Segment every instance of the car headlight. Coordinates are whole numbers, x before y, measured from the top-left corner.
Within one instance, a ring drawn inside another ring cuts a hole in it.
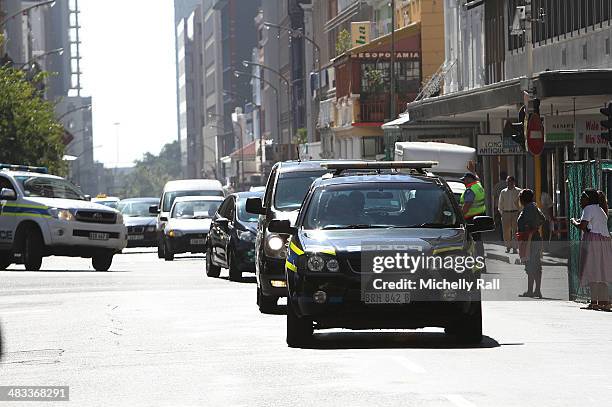
[[[282,236],[278,234],[273,233],[269,233],[266,238],[264,249],[265,253],[268,257],[279,258],[281,259],[286,257],[286,239]]]
[[[148,232],[152,232],[156,231],[156,226],[152,225],[148,226],[147,225],[146,231]]]
[[[307,264],[308,270],[314,272],[319,272],[323,270],[325,266],[325,263],[322,257],[317,255],[312,255],[308,257]]]
[[[255,236],[256,237],[254,233],[248,230],[246,231],[240,231],[238,234],[239,239],[247,242],[251,242],[255,240]]]
[[[119,224],[123,224],[124,222],[124,218],[122,214],[120,213],[117,214],[116,223]]]
[[[177,237],[181,237],[182,236],[182,232],[178,230],[169,230],[167,234],[169,237],[173,238]]]
[[[64,221],[75,221],[75,217],[71,211],[66,209],[51,208],[50,210],[49,208],[49,213],[53,218]]]

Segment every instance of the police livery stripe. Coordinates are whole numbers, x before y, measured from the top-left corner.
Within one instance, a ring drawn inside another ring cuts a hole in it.
[[[1,216],[11,216],[15,217],[19,216],[30,217],[35,217],[50,218],[48,207],[44,206],[23,204],[16,204],[8,203],[3,206]]]
[[[302,250],[296,245],[292,242],[291,242],[289,246],[289,250],[287,258],[285,264],[286,268],[294,272],[298,271],[297,270],[297,263],[298,257],[304,254],[304,251]]]

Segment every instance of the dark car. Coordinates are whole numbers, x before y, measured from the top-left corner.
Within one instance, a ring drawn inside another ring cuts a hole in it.
[[[260,215],[257,236],[255,247],[256,254],[257,301],[260,311],[265,313],[272,312],[276,306],[278,298],[287,296],[287,291],[284,273],[284,267],[288,234],[269,232],[268,225],[273,220],[289,220],[292,224],[296,218],[304,198],[313,181],[329,171],[321,167],[322,161],[289,161],[276,163],[271,171],[263,198],[251,198],[247,200],[247,212]]]
[[[139,247],[157,247],[156,216],[149,213],[149,207],[158,203],[158,198],[133,198],[121,200],[118,204],[118,210],[124,215],[124,224],[126,225],[128,233],[128,248]]]
[[[259,198],[263,197],[263,192],[242,192],[229,195],[225,200],[214,217],[207,240],[206,272],[209,277],[219,277],[221,267],[229,269],[229,280],[234,281],[240,281],[243,272],[255,272],[255,243],[257,232],[257,226],[258,216],[246,211],[246,202],[248,198]]]
[[[206,253],[206,248],[207,236],[209,232],[212,220],[224,199],[223,197],[209,196],[186,196],[175,199],[169,213],[169,218],[163,217],[159,219],[165,224],[162,234],[162,244],[164,248],[164,259],[171,262],[176,254],[187,253]]]
[[[472,282],[478,279],[481,268],[473,262],[461,269],[451,265],[462,263],[469,256],[475,256],[474,244],[471,233],[495,229],[490,217],[478,217],[473,224],[467,225],[449,187],[443,179],[424,172],[421,167],[409,162],[385,162],[378,164],[381,168],[417,168],[411,173],[344,175],[337,171],[334,177],[322,177],[312,185],[294,226],[285,221],[272,221],[268,228],[274,232],[291,234],[286,265],[286,276],[289,294],[287,309],[287,343],[291,346],[301,346],[310,340],[314,328],[383,329],[413,329],[431,326],[440,327],[469,341],[481,341],[482,332],[480,294],[475,284],[468,291],[437,289],[427,286],[419,291],[416,279],[433,285],[442,280]],[[369,262],[377,257],[393,268],[399,252],[409,258],[441,258],[440,263],[425,261],[413,273],[395,274],[399,271],[395,267],[390,274],[376,269],[382,262]],[[373,291],[397,287],[383,284],[386,280],[404,282],[410,291]],[[409,280],[415,280],[415,287],[408,286]]]

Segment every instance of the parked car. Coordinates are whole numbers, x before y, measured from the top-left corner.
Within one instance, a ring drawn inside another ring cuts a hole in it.
[[[169,218],[172,206],[176,198],[188,196],[208,196],[225,197],[225,193],[222,184],[216,180],[193,179],[191,180],[176,180],[167,182],[164,188],[158,204],[151,206],[150,211],[151,214],[157,215],[157,222],[156,226],[158,241],[158,258],[165,258],[163,241],[164,237],[163,231],[166,223],[162,220]]]
[[[229,277],[231,281],[237,281],[241,279],[243,272],[255,272],[255,243],[257,232],[258,215],[246,212],[246,202],[248,198],[259,198],[263,197],[263,192],[243,192],[232,194],[226,198],[213,219],[207,241],[206,274],[211,277],[219,277],[221,267],[229,269]]]
[[[185,253],[205,253],[206,247],[207,236],[209,232],[212,219],[223,201],[223,197],[207,196],[189,196],[176,198],[169,213],[169,217],[161,219],[165,225],[162,235],[162,244],[164,248],[164,259],[171,262],[176,254]]]
[[[149,212],[149,207],[158,203],[158,198],[132,198],[121,200],[118,205],[118,210],[124,215],[124,222],[127,227],[128,237],[127,247],[153,247],[157,246],[156,217]]]

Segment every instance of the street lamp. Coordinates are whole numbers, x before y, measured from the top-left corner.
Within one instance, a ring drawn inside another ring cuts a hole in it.
[[[35,8],[47,5],[52,5],[54,4],[56,0],[50,0],[34,4],[24,8],[13,14],[7,17],[3,20],[0,23],[0,28],[4,27],[10,20],[22,14],[26,14],[31,10]]]
[[[231,122],[237,124],[240,129],[239,145],[241,157],[241,165],[238,166],[239,185],[243,185],[244,177],[244,153],[243,136],[244,132],[243,131],[243,127],[237,122]],[[231,134],[235,136],[235,133],[232,128],[232,132],[227,132],[227,129],[224,127],[213,125],[211,123],[210,127],[219,129],[225,131],[224,135]],[[212,113],[209,113],[209,117],[224,117],[224,116]]]
[[[69,115],[78,111],[88,109],[86,110],[91,110],[92,108],[92,104],[87,104],[89,105],[85,105],[78,107],[66,112],[58,117],[57,120],[60,121],[65,117]]]
[[[293,106],[291,94],[292,83],[280,72],[268,66],[244,60],[242,63],[245,67],[256,66],[269,71],[275,74],[280,77],[287,87],[287,94],[289,114],[289,142],[290,150],[292,150],[293,140],[294,135],[293,128]],[[282,141],[282,135],[279,135],[281,143]],[[292,156],[292,151],[289,151],[290,157]]]
[[[58,48],[41,54],[33,57],[31,60],[25,63],[21,64],[20,69],[22,69],[26,66],[32,64],[38,60],[42,59],[47,56],[55,54],[60,55],[64,54],[64,48]]]
[[[316,51],[317,55],[315,59],[317,66],[318,72],[322,71],[321,70],[321,49],[319,45],[311,38],[305,35],[301,28],[297,29],[276,24],[268,22],[264,22],[263,24],[267,29],[274,28],[288,32],[289,35],[294,38],[302,38],[312,44]]]

